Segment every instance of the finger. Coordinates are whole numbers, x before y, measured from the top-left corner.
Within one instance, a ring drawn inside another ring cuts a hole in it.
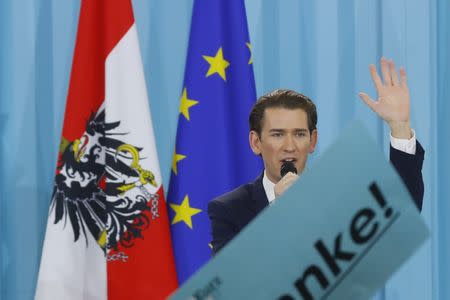
[[[290,183],[295,182],[298,178],[298,176],[296,174],[292,173],[291,172],[292,176],[288,177],[287,182]]]
[[[383,77],[384,84],[388,86],[392,86],[392,80],[389,72],[389,68],[387,60],[383,57],[381,60],[381,70]]]
[[[360,98],[374,111],[376,111],[375,106],[376,108],[376,102],[372,99],[367,94],[360,92],[362,93],[359,93]]]
[[[286,174],[280,181],[281,184],[284,185],[290,185],[291,183],[291,182],[295,181],[298,176],[293,173],[290,172]]]
[[[392,59],[391,61],[390,59],[389,63],[389,67],[390,73],[392,80],[392,82],[394,86],[398,86],[399,85],[399,81],[396,69],[395,70],[395,65]]]
[[[298,177],[298,176],[292,173],[288,173],[275,185],[274,190],[275,196],[277,197],[281,195],[295,182]]]
[[[295,181],[298,177],[299,176],[291,172],[289,172],[279,181],[283,183],[283,184],[285,183],[289,183]]]
[[[295,179],[299,176],[297,174],[292,172],[288,172],[286,175],[286,177]]]
[[[381,79],[378,74],[376,69],[375,65],[371,64],[370,66],[369,64],[369,68],[372,79],[377,90],[378,91],[382,89],[383,85]]]
[[[402,87],[407,88],[407,75],[405,69],[402,67],[400,67],[400,79],[401,79],[400,83]]]
[[[295,183],[296,179],[294,178],[290,178],[288,181],[284,182],[284,184],[283,185],[285,189],[287,189],[293,185]]]

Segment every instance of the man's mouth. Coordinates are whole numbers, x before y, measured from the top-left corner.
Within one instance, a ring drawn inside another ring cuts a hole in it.
[[[297,160],[296,158],[285,158],[281,160],[280,163],[282,164],[286,162],[291,162],[295,164]]]

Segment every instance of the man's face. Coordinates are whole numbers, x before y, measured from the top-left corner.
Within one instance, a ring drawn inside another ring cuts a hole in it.
[[[264,163],[267,176],[272,182],[276,183],[281,179],[280,172],[281,167],[284,162],[290,160],[295,164],[299,174],[303,171],[307,160],[308,154],[314,151],[317,141],[317,131],[309,132],[306,112],[301,109],[267,108],[264,113],[262,128],[260,137],[255,131],[251,131],[249,136],[251,148],[255,154],[262,156]]]

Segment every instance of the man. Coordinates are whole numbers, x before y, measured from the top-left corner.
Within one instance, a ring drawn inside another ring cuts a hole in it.
[[[208,206],[208,213],[211,221],[213,254],[215,254],[246,226],[254,217],[285,191],[298,179],[305,167],[308,155],[314,151],[317,143],[318,135],[316,127],[317,123],[317,114],[315,105],[308,97],[289,90],[276,90],[261,97],[254,106],[249,116],[250,130],[249,139],[250,145],[254,153],[262,157],[264,164],[265,170],[255,181],[244,185],[211,201]],[[404,181],[418,208],[421,209],[424,189],[421,171],[424,154],[424,150],[416,140],[414,131],[410,127],[410,102],[405,69],[400,69],[399,79],[393,62],[382,58],[381,63],[382,81],[378,74],[374,65],[370,65],[370,73],[378,94],[378,101],[373,101],[368,95],[363,93],[359,94],[363,101],[388,124],[391,130],[391,137],[390,160]],[[280,172],[281,166],[287,161],[293,162],[299,175],[289,172],[282,178]]]

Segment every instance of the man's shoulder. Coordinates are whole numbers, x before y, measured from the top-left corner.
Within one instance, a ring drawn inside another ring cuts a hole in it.
[[[250,200],[251,196],[251,191],[255,183],[256,182],[249,182],[238,187],[233,190],[219,196],[213,199],[210,203],[210,205],[215,205],[231,207],[242,205],[246,200]]]
[[[208,214],[213,224],[219,220],[222,222],[227,222],[230,224],[234,224],[239,230],[251,221],[268,203],[262,183],[263,174],[261,174],[256,180],[242,185],[229,192],[228,192],[217,197],[208,203]]]
[[[260,210],[261,208],[258,209],[258,201],[265,201],[263,200],[258,200],[258,196],[262,193],[257,191],[263,190],[262,183],[259,177],[257,180],[242,185],[229,192],[228,192],[217,197],[208,203],[208,214],[213,224],[219,222],[226,222],[229,226],[231,223],[238,232],[240,230],[249,223]]]
[[[227,208],[232,210],[237,209],[239,210],[244,208],[248,208],[253,209],[255,205],[259,205],[259,202],[264,202],[261,198],[267,199],[266,198],[264,190],[262,183],[263,174],[261,174],[253,181],[251,181],[236,188],[217,197],[210,201],[208,207],[211,208]]]

